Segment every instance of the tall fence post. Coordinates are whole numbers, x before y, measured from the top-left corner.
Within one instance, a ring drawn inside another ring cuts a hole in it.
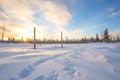
[[[3,24],[2,35],[2,42],[4,39],[4,31],[5,29]]]
[[[61,33],[61,48],[63,48],[63,43],[62,32]]]
[[[36,49],[36,28],[34,26],[34,49]]]

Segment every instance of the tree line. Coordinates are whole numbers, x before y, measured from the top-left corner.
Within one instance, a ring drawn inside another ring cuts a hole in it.
[[[62,42],[66,44],[70,44],[75,43],[73,44],[84,43],[101,42],[120,42],[120,35],[112,36],[110,35],[108,29],[106,29],[103,31],[104,32],[99,35],[98,34],[97,32],[95,37],[91,36],[92,37],[88,38],[86,36],[80,39],[68,39],[68,37],[65,38],[67,39],[62,40],[63,41]],[[37,38],[36,43],[49,44],[54,44],[61,43],[61,41],[61,40],[56,39],[48,39],[44,38],[43,40],[38,39]],[[34,41],[34,40],[29,38],[25,41],[24,41],[22,37],[20,40],[17,40],[13,37],[8,37],[8,42],[25,42],[33,43]]]

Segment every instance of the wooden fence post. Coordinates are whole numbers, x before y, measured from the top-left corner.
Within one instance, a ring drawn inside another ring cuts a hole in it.
[[[2,36],[2,42],[4,39],[4,31],[5,29],[3,24]]]
[[[61,33],[61,48],[63,48],[63,43],[62,32]]]

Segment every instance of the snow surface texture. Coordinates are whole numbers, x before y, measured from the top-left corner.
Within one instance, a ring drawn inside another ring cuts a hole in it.
[[[58,44],[41,44],[43,45],[37,44],[37,49],[35,50],[33,49],[33,45],[31,44],[20,44],[4,43],[0,43],[0,80],[120,80],[120,43],[100,43],[80,44],[68,44],[64,45],[64,48],[60,48],[60,45]]]

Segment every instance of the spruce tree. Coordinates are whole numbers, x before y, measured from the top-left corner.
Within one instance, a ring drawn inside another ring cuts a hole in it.
[[[94,42],[94,40],[92,36],[90,40],[92,42]]]
[[[117,36],[117,42],[119,42],[120,40],[120,38],[118,34]]]
[[[108,29],[105,29],[104,31],[104,35],[103,35],[105,43],[106,42],[110,41],[109,40],[109,38]]]
[[[97,33],[96,36],[96,42],[99,42],[99,37]]]

